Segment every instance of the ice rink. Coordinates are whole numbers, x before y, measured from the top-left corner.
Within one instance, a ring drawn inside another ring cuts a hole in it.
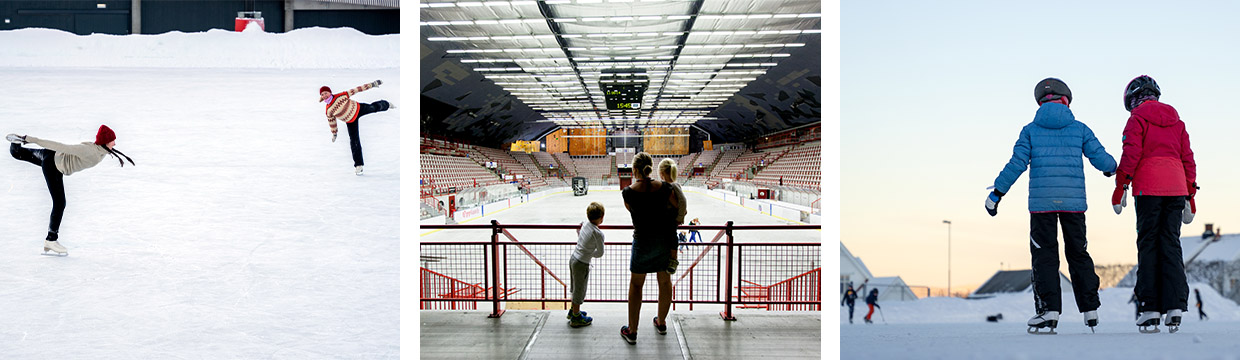
[[[625,209],[620,190],[608,188],[592,187],[586,196],[574,196],[570,190],[556,192],[546,196],[532,197],[528,203],[519,203],[511,208],[479,218],[459,220],[461,224],[486,224],[495,219],[503,224],[569,224],[576,225],[586,220],[585,210],[591,202],[598,202],[605,207],[604,225],[632,225],[630,213]],[[803,225],[795,219],[780,219],[734,204],[726,202],[715,194],[701,188],[685,187],[684,191],[688,205],[686,218],[686,224],[693,218],[701,219],[701,225],[723,225],[728,221],[733,221],[735,225]],[[778,242],[821,243],[821,232],[815,230],[765,231],[734,231],[736,242]],[[490,241],[489,230],[421,230],[421,241]],[[576,242],[575,232],[570,230],[541,230],[515,229],[509,231],[521,241],[555,241]],[[607,242],[631,241],[632,230],[603,230]],[[700,232],[708,242],[715,237],[718,230]]]
[[[111,156],[97,166],[64,178],[68,204],[59,238],[69,251],[68,257],[40,256],[52,203],[38,167],[5,156],[0,162],[0,337],[0,358],[396,358],[399,353],[399,109],[360,118],[366,173],[355,177],[344,124],[334,144],[316,90],[326,84],[337,92],[382,78],[383,86],[353,96],[362,103],[386,99],[399,106],[399,70],[395,68],[304,69],[284,63],[271,67],[206,68],[216,47],[208,47],[200,53],[186,52],[186,67],[165,66],[88,68],[79,66],[6,68],[2,77],[8,91],[0,101],[0,133],[27,134],[64,143],[92,141],[99,124],[106,124],[117,132],[117,147],[137,163],[120,168]],[[190,49],[193,42],[228,43],[236,33],[132,37],[96,36],[54,41],[81,41],[87,49],[147,43]],[[19,35],[37,43],[40,34],[0,32],[0,43]],[[264,43],[284,39],[272,34],[257,34]]]

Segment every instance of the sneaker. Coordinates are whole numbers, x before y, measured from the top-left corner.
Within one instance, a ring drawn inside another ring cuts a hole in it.
[[[12,143],[20,144],[22,145],[27,144],[27,141],[25,140],[25,136],[21,136],[14,134],[9,134],[6,136],[6,140]]]
[[[572,311],[570,310],[567,314],[566,319],[572,319],[573,317]],[[588,313],[585,311],[579,311],[579,314],[584,317],[584,316],[588,316]]]
[[[661,326],[659,323],[660,318],[656,316],[652,319],[655,327],[657,331],[660,335],[666,335],[667,331],[667,329],[666,320]]]
[[[670,259],[668,270],[667,270],[669,274],[675,274],[677,268],[679,263],[677,259],[675,258],[671,258],[673,259]]]
[[[363,167],[361,166],[355,166],[355,175],[360,176],[363,174]]]
[[[586,316],[582,313],[578,312],[577,316],[572,316],[570,313],[570,324],[569,322],[570,327],[576,328],[581,327],[588,326],[592,324],[592,318]]]
[[[44,247],[44,251],[45,253],[50,251],[61,254],[67,254],[67,249],[61,245],[60,245],[58,241],[45,240]]]
[[[630,332],[627,325],[621,328],[620,333],[621,337],[628,343],[631,345],[635,345],[637,341],[637,336],[636,332]]]

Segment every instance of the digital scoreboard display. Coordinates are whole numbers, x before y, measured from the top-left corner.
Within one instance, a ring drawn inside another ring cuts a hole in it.
[[[641,110],[643,105],[642,99],[649,83],[649,79],[644,70],[636,69],[617,69],[603,72],[599,82],[599,88],[603,91],[607,110],[621,111],[632,110]]]

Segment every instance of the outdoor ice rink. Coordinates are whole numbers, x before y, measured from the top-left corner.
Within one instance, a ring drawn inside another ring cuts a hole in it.
[[[117,132],[117,147],[137,163],[120,168],[111,156],[96,166],[64,178],[68,202],[59,238],[69,251],[68,257],[41,256],[52,201],[38,168],[4,154],[0,168],[0,358],[146,359],[275,358],[393,358],[399,355],[399,109],[361,118],[366,175],[354,176],[344,125],[334,144],[316,90],[325,83],[339,89],[383,78],[384,85],[353,97],[363,101],[387,99],[399,105],[399,70],[365,69],[196,68],[193,63],[184,68],[127,68],[27,67],[5,69],[3,79],[10,92],[1,101],[0,133],[28,134],[64,143],[91,141],[99,124],[107,124]],[[210,54],[192,54],[197,59],[209,59]],[[108,36],[91,43],[107,44]]]

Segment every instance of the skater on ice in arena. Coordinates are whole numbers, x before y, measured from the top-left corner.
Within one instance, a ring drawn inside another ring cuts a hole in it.
[[[622,327],[620,333],[623,339],[630,344],[636,344],[642,301],[642,289],[648,273],[656,273],[658,288],[658,315],[652,320],[659,335],[666,335],[667,329],[666,317],[670,309],[672,294],[671,276],[668,269],[671,254],[677,246],[675,218],[678,200],[669,184],[653,179],[654,165],[651,156],[644,151],[636,154],[632,161],[634,176],[633,184],[622,190],[622,197],[626,208],[630,213],[634,229],[630,262],[631,274],[628,297],[628,325]]]
[[[854,289],[851,283],[847,287],[847,288],[843,295],[841,303],[842,306],[846,305],[849,310],[849,324],[853,323],[853,318],[855,302],[858,297],[857,293]]]
[[[602,224],[606,209],[598,202],[593,202],[586,208],[587,221],[583,221],[578,231],[578,240],[570,260],[570,267],[572,304],[567,316],[571,327],[589,326],[592,322],[592,318],[587,316],[586,312],[580,310],[580,306],[584,301],[588,283],[591,259],[603,257],[604,251],[604,236],[598,226]]]
[[[373,113],[385,111],[393,107],[385,100],[380,100],[369,104],[356,102],[350,98],[356,93],[382,85],[380,79],[339,93],[333,94],[328,86],[321,86],[320,91],[320,101],[326,103],[326,114],[332,134],[332,142],[336,142],[337,134],[337,120],[345,122],[350,140],[350,147],[354,162],[355,174],[360,176],[364,165],[358,125],[358,119],[362,116]]]
[[[682,188],[675,182],[677,173],[677,166],[675,161],[665,158],[658,165],[660,177],[663,182],[670,186],[677,199],[678,206],[672,211],[675,211],[675,224],[680,225],[684,223],[684,218],[687,213],[687,203]],[[667,269],[669,274],[674,274],[678,266],[678,250],[675,246],[671,252],[671,258]]]
[[[873,323],[871,318],[875,308],[882,309],[877,302],[879,293],[878,289],[872,289],[867,297],[866,295],[865,301],[869,308],[869,311],[863,320],[868,324]]]
[[[1173,107],[1158,101],[1162,91],[1150,76],[1140,75],[1129,82],[1124,91],[1124,106],[1131,113],[1123,132],[1123,151],[1117,172],[1116,183],[1112,198],[1113,208],[1118,215],[1127,204],[1126,198],[1129,192],[1134,196],[1136,215],[1138,269],[1135,289],[1141,313],[1136,323],[1142,333],[1158,332],[1159,317],[1172,333],[1178,330],[1183,312],[1187,311],[1188,288],[1180,241],[1181,222],[1190,224],[1196,212],[1195,197],[1197,190],[1195,161],[1186,127]]]
[[[1032,284],[1036,314],[1028,322],[1030,334],[1047,327],[1053,335],[1062,309],[1057,232],[1057,225],[1062,227],[1065,253],[1077,308],[1084,316],[1084,323],[1092,329],[1098,322],[1097,310],[1100,305],[1098,293],[1099,279],[1094,270],[1094,264],[1087,248],[1085,212],[1087,208],[1082,154],[1089,159],[1092,166],[1108,177],[1116,171],[1116,161],[1106,151],[1089,127],[1075,119],[1069,107],[1072,100],[1071,91],[1063,81],[1055,78],[1047,78],[1038,82],[1034,90],[1035,100],[1039,107],[1032,122],[1023,127],[1015,144],[1010,160],[994,181],[993,190],[986,198],[985,207],[990,216],[997,215],[999,202],[1019,177],[1028,169],[1030,173],[1028,203],[1031,229],[1029,238],[1032,261]]]
[[[52,209],[48,231],[44,244],[44,253],[53,252],[62,255],[67,255],[67,249],[58,242],[59,231],[66,204],[66,199],[63,178],[97,165],[108,155],[115,157],[123,168],[126,159],[133,165],[133,161],[118,150],[114,149],[116,136],[112,129],[102,124],[98,130],[94,142],[86,142],[70,145],[26,135],[9,134],[5,137],[10,143],[10,153],[13,158],[33,164],[40,167],[52,200]],[[35,144],[43,149],[32,149],[21,146],[26,144]]]

